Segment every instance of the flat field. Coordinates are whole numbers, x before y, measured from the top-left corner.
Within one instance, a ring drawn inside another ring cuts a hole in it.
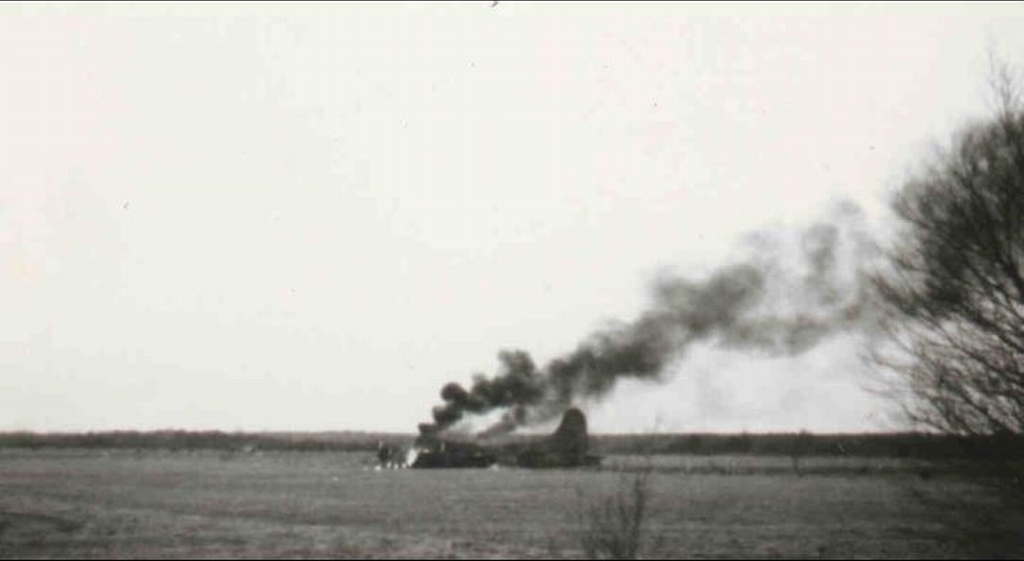
[[[261,452],[0,449],[0,557],[583,557],[579,535],[587,523],[587,505],[612,495],[642,466],[650,470],[650,491],[641,552],[643,557],[1020,557],[1024,551],[1024,528],[1020,514],[978,483],[927,464],[905,460],[842,458],[803,458],[797,467],[788,457],[718,456],[609,457],[603,468],[592,470],[529,470],[521,469],[377,471],[369,467],[373,454],[354,452]]]

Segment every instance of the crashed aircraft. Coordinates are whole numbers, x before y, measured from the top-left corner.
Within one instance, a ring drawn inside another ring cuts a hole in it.
[[[481,468],[501,465],[531,468],[569,468],[599,465],[600,457],[588,454],[588,439],[586,418],[580,409],[570,408],[563,416],[560,424],[553,434],[537,442],[522,442],[490,445],[472,441],[462,441],[451,438],[446,439],[434,433],[424,432],[417,441],[415,459],[411,463],[411,468]]]

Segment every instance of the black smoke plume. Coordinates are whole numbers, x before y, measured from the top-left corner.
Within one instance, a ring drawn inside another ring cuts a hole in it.
[[[872,254],[875,246],[862,228],[862,214],[856,206],[845,202],[833,211],[829,220],[815,224],[796,235],[796,252],[785,253],[788,247],[780,235],[762,232],[749,237],[755,253],[748,259],[721,268],[700,281],[677,276],[663,276],[653,283],[650,307],[631,323],[616,323],[585,338],[575,350],[538,368],[528,353],[519,349],[500,351],[498,372],[491,378],[477,374],[468,390],[454,381],[442,387],[442,404],[433,409],[433,423],[421,425],[422,433],[440,432],[469,415],[504,410],[503,419],[485,433],[507,432],[525,424],[550,420],[565,411],[576,400],[598,398],[608,393],[621,378],[661,380],[671,362],[680,358],[691,343],[707,340],[726,348],[763,351],[773,354],[800,354],[840,331],[871,328],[874,317],[857,267]]]

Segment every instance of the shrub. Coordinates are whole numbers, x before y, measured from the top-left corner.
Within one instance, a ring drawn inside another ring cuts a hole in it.
[[[650,469],[645,469],[629,474],[623,473],[616,492],[609,496],[604,496],[585,505],[581,512],[581,544],[586,558],[605,559],[636,559],[640,551],[645,532],[645,524],[650,493]]]

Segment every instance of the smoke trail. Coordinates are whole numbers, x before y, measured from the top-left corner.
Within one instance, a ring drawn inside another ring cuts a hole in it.
[[[842,203],[830,214],[829,219],[798,232],[794,253],[778,234],[761,232],[749,237],[755,254],[744,261],[721,268],[701,281],[667,275],[653,282],[650,307],[632,322],[618,323],[587,336],[574,351],[549,362],[539,370],[528,353],[519,349],[499,352],[499,369],[494,377],[475,376],[469,390],[452,381],[440,391],[444,404],[433,408],[433,423],[420,426],[424,434],[446,429],[469,414],[481,414],[496,410],[506,411],[501,421],[486,433],[509,431],[525,424],[545,421],[559,415],[578,398],[598,398],[608,393],[621,378],[661,380],[671,362],[678,360],[692,343],[708,340],[727,348],[793,355],[805,352],[840,331],[871,329],[875,322],[858,267],[875,250],[862,225],[862,213],[853,203]]]

